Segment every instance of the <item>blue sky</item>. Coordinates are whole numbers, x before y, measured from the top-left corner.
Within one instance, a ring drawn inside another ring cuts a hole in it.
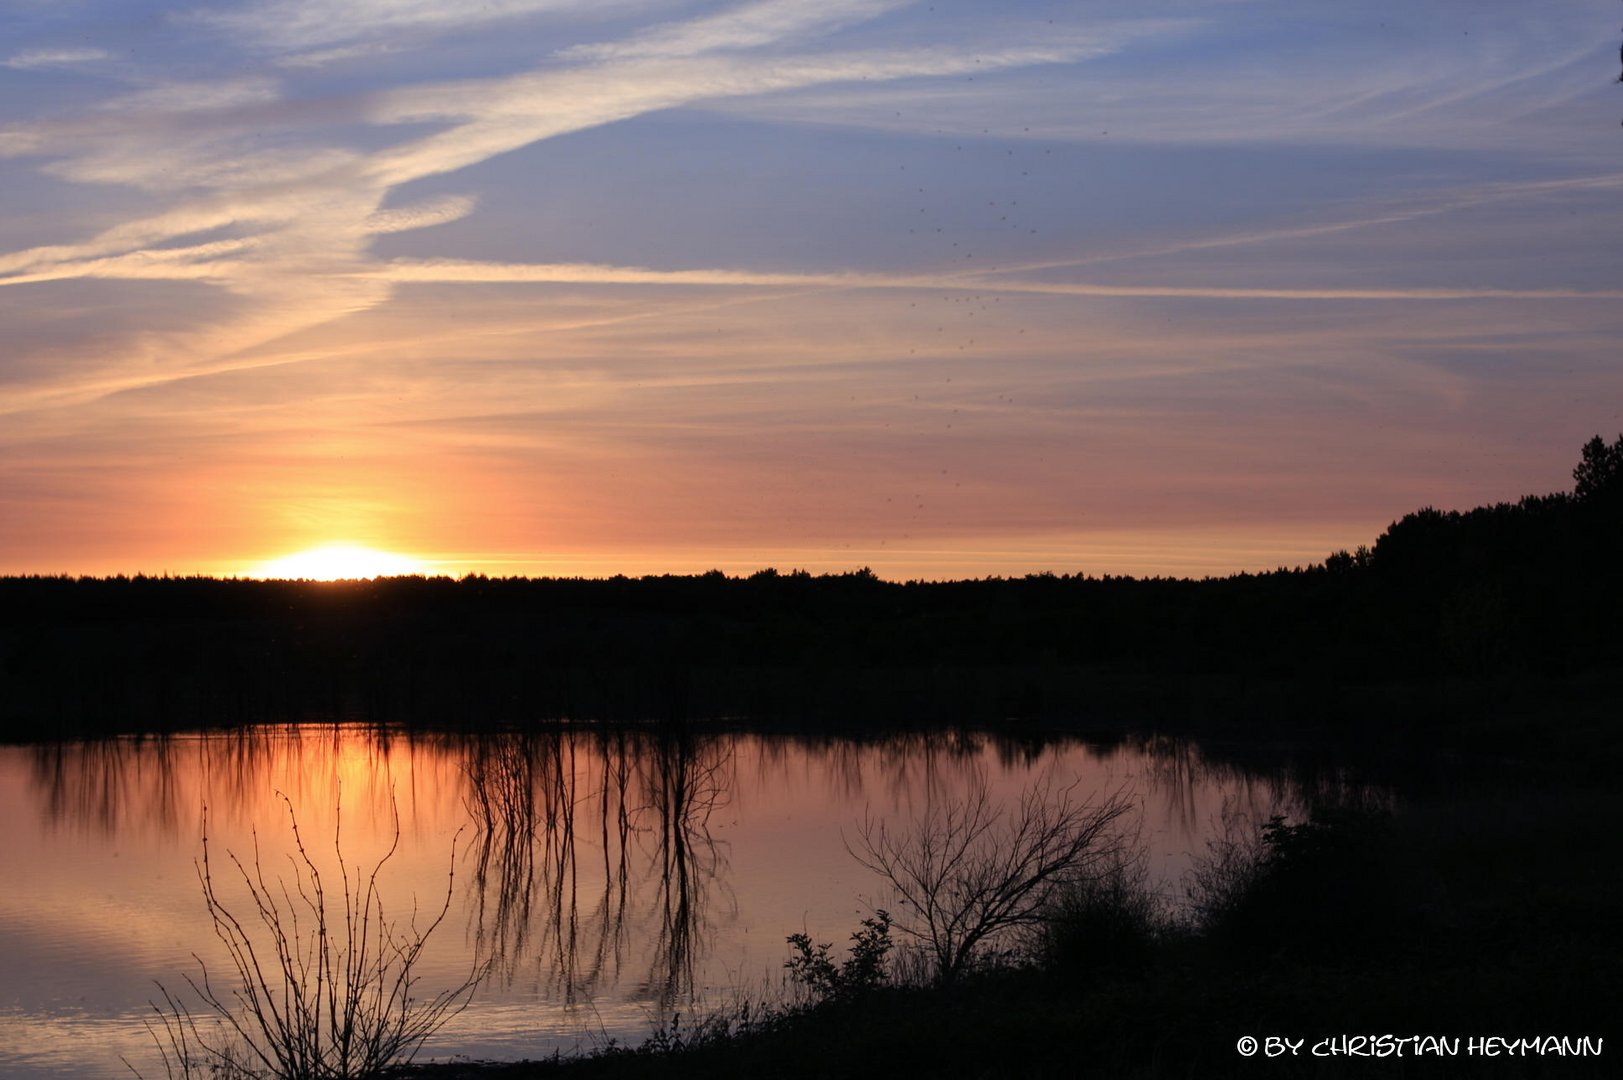
[[[1464,506],[1564,487],[1583,440],[1623,430],[1617,237],[1623,222],[1617,4],[1194,2],[976,4],[851,0],[722,4],[537,0],[277,0],[232,4],[0,0],[0,320],[0,572],[241,571],[274,556],[339,541],[401,552],[443,572],[601,573],[869,565],[893,578],[1058,571],[1205,574],[1314,561],[1421,505]]]

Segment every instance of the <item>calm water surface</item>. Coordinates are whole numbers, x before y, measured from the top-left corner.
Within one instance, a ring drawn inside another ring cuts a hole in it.
[[[1082,795],[1131,794],[1156,879],[1170,891],[1226,815],[1259,818],[1300,801],[1285,783],[1208,765],[1190,748],[1097,747],[1078,741],[1016,743],[963,734],[912,735],[864,741],[737,734],[666,736],[644,731],[565,730],[523,735],[393,735],[362,727],[276,727],[221,734],[0,748],[0,1075],[11,1077],[128,1077],[121,1054],[150,1075],[163,1075],[143,1022],[160,981],[176,989],[199,956],[217,978],[229,971],[201,900],[197,869],[205,817],[218,894],[227,905],[245,913],[247,897],[223,856],[257,857],[269,876],[289,876],[290,812],[318,861],[333,875],[334,837],[351,867],[371,867],[400,838],[379,879],[392,918],[451,905],[424,958],[424,989],[455,984],[481,955],[495,962],[472,1005],[428,1044],[421,1057],[531,1057],[612,1039],[637,1041],[668,1013],[778,993],[792,931],[843,944],[869,908],[890,898],[844,847],[865,818],[903,826],[927,810],[981,791],[1008,801],[1042,779]]]

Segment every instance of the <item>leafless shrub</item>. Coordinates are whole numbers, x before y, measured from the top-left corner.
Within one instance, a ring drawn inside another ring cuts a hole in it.
[[[1117,845],[1084,874],[1070,875],[1051,894],[1040,921],[1022,932],[1024,950],[1050,968],[1090,974],[1133,967],[1147,955],[1157,941],[1176,931],[1170,898],[1152,882],[1149,848],[1135,832],[1125,844]]]
[[[396,812],[392,845],[370,869],[350,867],[342,853],[340,825],[333,834],[342,894],[329,896],[328,885],[306,847],[290,800],[283,794],[296,852],[289,855],[290,877],[267,878],[256,836],[250,865],[227,852],[245,888],[251,913],[241,917],[217,894],[204,810],[203,854],[195,866],[214,931],[230,959],[235,977],[218,986],[199,956],[197,976],[184,976],[198,1004],[190,1005],[159,983],[163,1004],[152,1004],[156,1019],[147,1023],[169,1078],[313,1080],[373,1080],[394,1064],[410,1061],[425,1040],[465,1007],[484,972],[478,962],[464,981],[431,997],[418,998],[419,960],[429,938],[445,919],[451,902],[455,852],[443,902],[420,923],[416,901],[406,922],[388,918],[379,886],[379,874],[398,849],[401,832]]]
[[[1127,842],[1118,826],[1134,805],[1122,792],[1078,802],[1073,785],[1057,792],[1046,778],[1027,790],[1012,808],[991,801],[984,788],[961,803],[943,808],[933,806],[901,833],[869,816],[859,828],[855,845],[846,844],[853,857],[891,884],[903,906],[893,919],[896,930],[915,939],[928,955],[938,981],[953,981],[971,965],[983,944],[1007,931],[1040,921],[1057,887],[1117,860]]]
[[[1222,922],[1253,892],[1266,869],[1268,852],[1257,816],[1226,804],[1221,819],[1221,832],[1208,840],[1205,852],[1195,858],[1185,878],[1189,917],[1196,926],[1206,928]]]

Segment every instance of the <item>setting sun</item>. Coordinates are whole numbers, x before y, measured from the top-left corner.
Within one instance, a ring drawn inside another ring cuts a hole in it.
[[[356,545],[327,545],[260,563],[248,572],[248,576],[269,579],[297,579],[326,581],[382,577],[426,573],[426,567],[422,563],[407,556]]]

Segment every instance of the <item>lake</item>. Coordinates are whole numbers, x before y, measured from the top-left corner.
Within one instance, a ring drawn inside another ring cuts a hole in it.
[[[376,880],[389,919],[425,926],[446,909],[417,966],[425,993],[458,984],[483,959],[491,966],[468,1007],[427,1043],[419,1058],[521,1058],[644,1038],[662,1017],[784,994],[785,935],[801,931],[842,948],[865,915],[895,899],[849,852],[865,822],[903,831],[930,811],[980,795],[1010,806],[1032,787],[1094,801],[1120,792],[1135,804],[1130,827],[1148,850],[1153,881],[1177,898],[1192,857],[1229,822],[1300,810],[1303,794],[1284,779],[1211,763],[1187,743],[1003,739],[975,732],[914,733],[859,740],[725,731],[561,727],[536,733],[410,734],[357,725],[320,725],[0,748],[0,956],[0,1074],[20,1078],[129,1076],[121,1056],[151,1077],[164,1072],[145,1026],[161,984],[179,993],[201,959],[217,984],[233,971],[211,924],[198,875],[206,823],[210,876],[220,903],[253,926],[251,902],[230,856],[274,882],[294,882],[294,824],[331,897],[339,894],[337,852],[364,878],[387,854]]]

